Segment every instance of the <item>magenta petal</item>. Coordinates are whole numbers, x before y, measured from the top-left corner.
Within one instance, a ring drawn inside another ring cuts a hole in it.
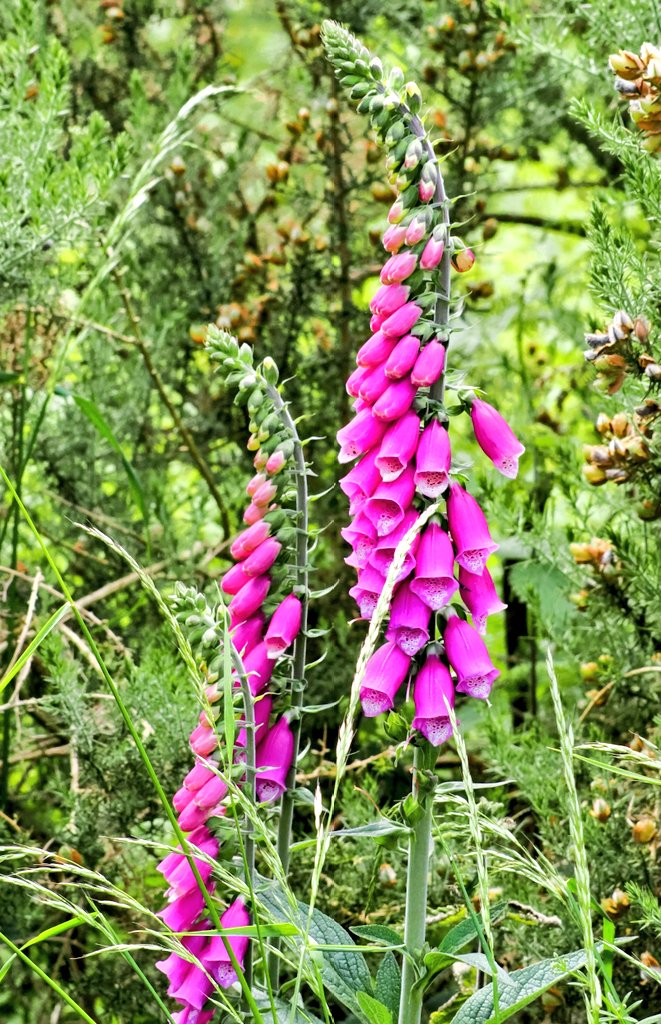
[[[295,594],[288,594],[280,604],[274,613],[268,626],[265,637],[268,657],[272,659],[277,658],[288,649],[300,631],[302,616],[302,607],[300,599]]]
[[[387,359],[385,363],[385,375],[392,380],[398,380],[406,376],[411,370],[415,364],[420,350],[420,339],[410,334],[408,334],[398,340]]]
[[[420,732],[433,746],[439,746],[449,738],[452,733],[452,726],[447,707],[454,708],[455,698],[454,686],[449,670],[436,655],[429,654],[415,679],[413,696],[414,700],[415,714],[412,724],[413,728]]]
[[[447,507],[448,522],[455,548],[457,562],[468,571],[480,575],[484,569],[488,558],[498,547],[491,538],[486,519],[477,501],[457,483],[451,483]]]
[[[373,413],[376,418],[381,421],[391,422],[400,418],[409,410],[417,394],[417,390],[408,377],[394,382],[391,382],[375,403],[373,407]]]
[[[294,737],[289,723],[285,717],[281,717],[269,731],[256,750],[256,766],[258,770],[255,784],[257,799],[262,802],[267,802],[280,797],[286,788],[286,778],[292,763],[294,751]]]
[[[375,467],[379,476],[386,482],[394,481],[401,475],[415,453],[420,435],[420,420],[415,412],[409,411],[389,427],[384,436],[378,453],[375,458]]]
[[[444,634],[444,642],[448,660],[457,675],[457,690],[479,699],[488,699],[493,682],[500,674],[492,663],[484,641],[470,625],[457,616],[453,616],[448,622]]]
[[[421,437],[416,456],[415,486],[418,492],[433,499],[437,498],[448,486],[451,460],[451,453],[449,437],[447,431],[437,420],[433,420],[424,430]]]
[[[429,641],[429,623],[431,615],[431,609],[412,592],[409,584],[405,582],[398,587],[391,606],[389,623],[386,634],[386,638],[395,642],[406,655],[412,657],[420,651]]]
[[[458,584],[454,577],[454,552],[449,537],[437,524],[432,522],[427,525],[423,532],[416,555],[416,566],[414,578],[411,583],[411,589],[419,598],[433,610],[438,610],[446,605],[458,588]]]
[[[374,526],[379,537],[387,535],[399,525],[411,503],[415,489],[413,467],[409,465],[396,480],[389,482],[382,482],[371,497],[367,501],[364,507],[364,513]]]
[[[475,436],[479,446],[500,472],[508,478],[515,478],[518,471],[518,459],[525,450],[505,419],[489,404],[477,398],[472,403],[471,414]]]
[[[503,610],[508,606],[499,599],[490,572],[485,568],[481,575],[472,574],[460,566],[459,575],[460,595],[471,614],[474,627],[482,634],[486,632],[486,624],[488,616]]]
[[[411,372],[411,382],[417,387],[432,386],[440,376],[444,368],[446,351],[444,346],[436,340],[430,340],[421,351]]]
[[[411,660],[394,642],[388,642],[374,652],[367,663],[360,690],[360,699],[365,717],[374,717],[392,709],[395,697],[409,671]]]

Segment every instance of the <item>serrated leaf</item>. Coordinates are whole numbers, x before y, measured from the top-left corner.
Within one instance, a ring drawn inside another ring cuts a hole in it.
[[[510,568],[510,581],[515,594],[522,600],[530,600],[531,595],[536,601],[542,618],[549,628],[554,630],[562,627],[574,609],[567,596],[567,580],[563,573],[554,566],[538,561],[531,560],[517,562]]]
[[[392,1013],[394,1020],[398,1017],[401,988],[401,972],[396,958],[392,952],[388,951],[384,956],[379,966],[375,981],[375,995]]]
[[[509,984],[499,989],[498,1012],[498,1019],[501,1023],[535,1000],[553,985],[569,976],[584,966],[586,961],[586,952],[582,949],[562,957],[550,958],[509,974]],[[491,984],[475,992],[466,1002],[452,1020],[452,1024],[493,1024],[496,1018],[494,1014],[493,987]]]
[[[357,998],[360,1008],[362,1009],[366,1019],[371,1024],[392,1024],[393,1017],[391,1011],[382,1003],[377,999],[364,992],[358,992]]]
[[[361,938],[370,939],[377,943],[381,943],[388,946],[400,947],[404,947],[404,940],[394,929],[384,925],[371,925],[355,926],[350,929],[351,932]]]

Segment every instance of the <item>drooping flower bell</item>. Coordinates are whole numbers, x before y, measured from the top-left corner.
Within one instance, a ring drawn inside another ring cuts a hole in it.
[[[410,669],[411,659],[391,640],[375,651],[367,663],[360,691],[360,698],[364,714],[368,717],[374,717],[392,709],[395,697]]]
[[[505,419],[489,403],[475,397],[471,409],[471,416],[476,440],[482,450],[504,476],[514,479],[518,471],[518,460],[525,450]]]
[[[456,561],[469,572],[479,574],[484,570],[488,558],[499,546],[492,540],[486,519],[476,499],[456,483],[451,483],[447,507],[448,522],[456,553]]]
[[[444,641],[447,658],[457,675],[457,691],[481,699],[488,699],[494,680],[501,674],[493,665],[484,642],[477,632],[466,622],[457,616],[452,616],[447,623],[444,634]]]
[[[455,698],[455,690],[450,671],[436,654],[429,654],[415,679],[413,696],[415,711],[412,727],[423,735],[434,746],[439,746],[446,741],[452,733],[452,725],[448,710],[454,708]]]

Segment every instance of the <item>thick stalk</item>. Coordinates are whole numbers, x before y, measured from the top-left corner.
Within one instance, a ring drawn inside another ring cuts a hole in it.
[[[294,741],[294,750],[291,767],[286,779],[286,788],[281,804],[277,844],[278,853],[284,874],[288,874],[294,804],[294,791],[297,759],[300,745],[301,729],[301,716],[300,711],[303,701],[306,660],[309,593],[308,580],[308,533],[309,529],[307,471],[304,452],[295,423],[277,388],[269,385],[268,392],[275,409],[293,439],[296,482],[296,588],[302,604],[301,628],[294,644],[291,680],[291,706],[296,715],[291,725]],[[270,974],[273,987],[278,987],[280,959],[275,951],[270,960]]]
[[[426,923],[429,861],[432,843],[431,839],[433,820],[433,793],[428,793],[421,800],[421,773],[429,767],[428,761],[435,758],[435,751],[427,745],[416,748],[414,758],[412,792],[415,798],[420,801],[420,816],[410,832],[405,915],[405,937],[406,954],[403,961],[401,991],[398,1024],[420,1024],[422,1010],[423,992],[422,988],[413,989],[418,977],[417,962],[426,937]]]

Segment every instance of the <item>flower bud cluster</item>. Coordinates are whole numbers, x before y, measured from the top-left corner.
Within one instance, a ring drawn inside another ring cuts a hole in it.
[[[225,333],[210,328],[208,345],[213,357],[220,360],[229,380],[239,386],[239,400],[249,408],[252,434],[250,444],[257,472],[245,488],[249,501],[243,517],[247,527],[235,537],[230,548],[234,563],[221,578],[221,589],[228,602],[229,634],[239,656],[253,701],[255,757],[255,797],[261,802],[271,802],[283,795],[294,752],[294,737],[286,712],[273,720],[274,699],[268,688],[279,659],[289,651],[301,628],[302,609],[300,598],[291,592],[278,601],[269,616],[266,602],[273,603],[274,569],[284,546],[286,516],[278,504],[294,444],[273,407],[269,392],[277,384],[277,367],[268,357],[255,369],[252,353]],[[182,832],[189,833],[187,845],[203,856],[194,859],[207,892],[213,892],[212,865],[220,844],[208,826],[209,819],[225,816],[228,785],[221,766],[220,747],[224,714],[214,709],[223,692],[214,680],[206,689],[207,705],[189,739],[195,763],[172,800]],[[198,960],[195,964],[174,953],[156,965],[169,979],[168,994],[184,1007],[174,1017],[178,1024],[203,1024],[211,1019],[213,1011],[203,1009],[215,982],[225,988],[236,982],[236,974],[222,936],[183,938],[185,949]],[[167,907],[159,914],[164,922],[177,932],[210,930],[212,924],[205,916],[205,899],[185,853],[178,847],[157,866],[169,883]],[[217,636],[215,625],[204,613],[204,597],[191,606],[188,593],[177,594],[189,633],[214,644]],[[245,716],[240,714],[231,758],[238,767],[245,763],[248,738]],[[248,910],[238,898],[221,917],[222,927],[242,927],[249,923]],[[249,939],[235,935],[229,940],[238,963],[242,965]],[[240,685],[235,670],[233,674],[235,688]]]
[[[436,747],[451,735],[450,711],[459,692],[486,700],[499,671],[493,665],[482,637],[488,616],[504,608],[485,563],[496,547],[478,501],[453,478],[452,450],[443,398],[449,337],[450,263],[459,273],[471,268],[474,256],[449,234],[448,205],[438,163],[417,112],[420,106],[419,92],[396,68],[382,86],[383,70],[371,78],[369,54],[346,31],[326,22],[323,37],[331,60],[359,107],[369,115],[388,152],[387,165],[399,194],[390,210],[382,244],[389,255],[381,272],[381,284],[371,302],[371,335],[356,354],[357,367],[347,381],[347,391],[354,399],[355,417],[338,432],[340,464],[358,460],[339,483],[350,501],[351,524],[341,532],[353,550],[346,562],[357,569],[358,581],[351,591],[363,620],[372,618],[398,545],[431,502],[444,498],[444,511],[432,517],[416,535],[397,578],[383,643],[368,661],[359,697],[367,717],[391,711],[406,679],[413,677],[414,729]],[[479,446],[505,476],[515,477],[523,447],[499,413],[489,404],[476,398],[465,402]],[[455,595],[464,603],[450,608]]]
[[[661,367],[646,348],[650,335],[650,326],[645,317],[639,316],[633,319],[626,311],[618,310],[604,331],[585,334],[585,341],[588,347],[584,353],[586,359],[597,370],[596,387],[609,394],[614,394],[622,387],[627,374],[644,375],[651,381],[661,381]]]
[[[620,95],[629,102],[632,119],[645,136],[643,147],[649,152],[657,152],[661,147],[661,48],[645,42],[641,47],[639,55],[627,50],[622,50],[609,56],[609,65],[616,76],[615,86]]]

